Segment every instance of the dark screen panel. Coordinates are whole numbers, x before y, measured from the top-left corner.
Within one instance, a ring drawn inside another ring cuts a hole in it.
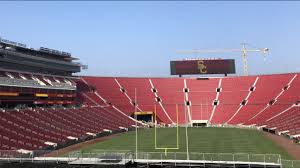
[[[235,72],[235,60],[233,59],[218,59],[214,60],[189,60],[171,61],[170,63],[171,71],[171,75],[182,75],[201,74],[234,74]]]

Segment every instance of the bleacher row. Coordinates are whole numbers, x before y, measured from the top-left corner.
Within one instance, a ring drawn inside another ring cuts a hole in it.
[[[57,146],[57,144],[62,144],[68,141],[76,140],[82,137],[91,136],[104,132],[108,132],[130,127],[135,123],[126,116],[122,115],[111,107],[82,107],[80,108],[60,108],[56,109],[50,108],[26,109],[21,110],[7,111],[0,112],[0,150],[31,150],[44,149],[50,146]]]
[[[128,115],[132,115],[134,109],[135,93],[136,95],[136,103],[141,111],[154,111],[154,106],[156,106],[158,120],[165,123],[172,123],[176,122],[176,104],[179,104],[179,123],[183,125],[187,121],[191,123],[198,121],[206,121],[211,124],[237,124],[263,126],[270,128],[274,128],[278,125],[278,131],[288,131],[290,135],[299,136],[300,132],[299,128],[300,120],[288,121],[300,116],[299,110],[286,111],[286,109],[293,107],[299,109],[295,105],[299,103],[300,99],[300,76],[296,73],[288,74],[264,75],[255,76],[214,78],[147,78],[107,77],[82,77],[80,82],[88,85],[93,88],[94,92],[87,92],[89,99],[89,105],[95,105],[95,103],[99,105],[109,104],[113,105]],[[184,106],[187,106],[187,117],[184,113]]]

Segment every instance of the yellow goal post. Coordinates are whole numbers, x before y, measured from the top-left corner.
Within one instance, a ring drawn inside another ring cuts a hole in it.
[[[178,150],[179,148],[179,127],[178,110],[178,104],[176,104],[176,147],[157,147],[157,122],[156,118],[157,113],[156,104],[154,106],[154,123],[155,133],[154,140],[155,146],[155,150],[164,150],[165,152],[165,156],[167,155],[167,151],[170,150]]]

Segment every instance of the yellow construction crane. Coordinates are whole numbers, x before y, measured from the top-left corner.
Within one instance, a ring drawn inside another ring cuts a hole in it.
[[[248,76],[248,71],[247,54],[249,52],[262,52],[264,54],[268,53],[269,49],[267,48],[249,49],[246,48],[247,43],[242,43],[242,48],[240,49],[230,49],[212,50],[184,50],[176,51],[177,54],[191,54],[208,53],[217,53],[234,52],[242,52],[243,63],[244,75],[247,76]]]

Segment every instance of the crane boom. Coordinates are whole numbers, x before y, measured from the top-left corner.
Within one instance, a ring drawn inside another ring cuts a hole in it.
[[[196,50],[180,50],[175,52],[178,54],[190,54],[205,53],[217,53],[232,52],[240,52],[244,51],[241,49],[230,49],[214,50],[200,50],[194,49]],[[249,49],[246,51],[251,52],[255,52],[262,51],[257,49],[253,50],[255,49],[249,50]]]

